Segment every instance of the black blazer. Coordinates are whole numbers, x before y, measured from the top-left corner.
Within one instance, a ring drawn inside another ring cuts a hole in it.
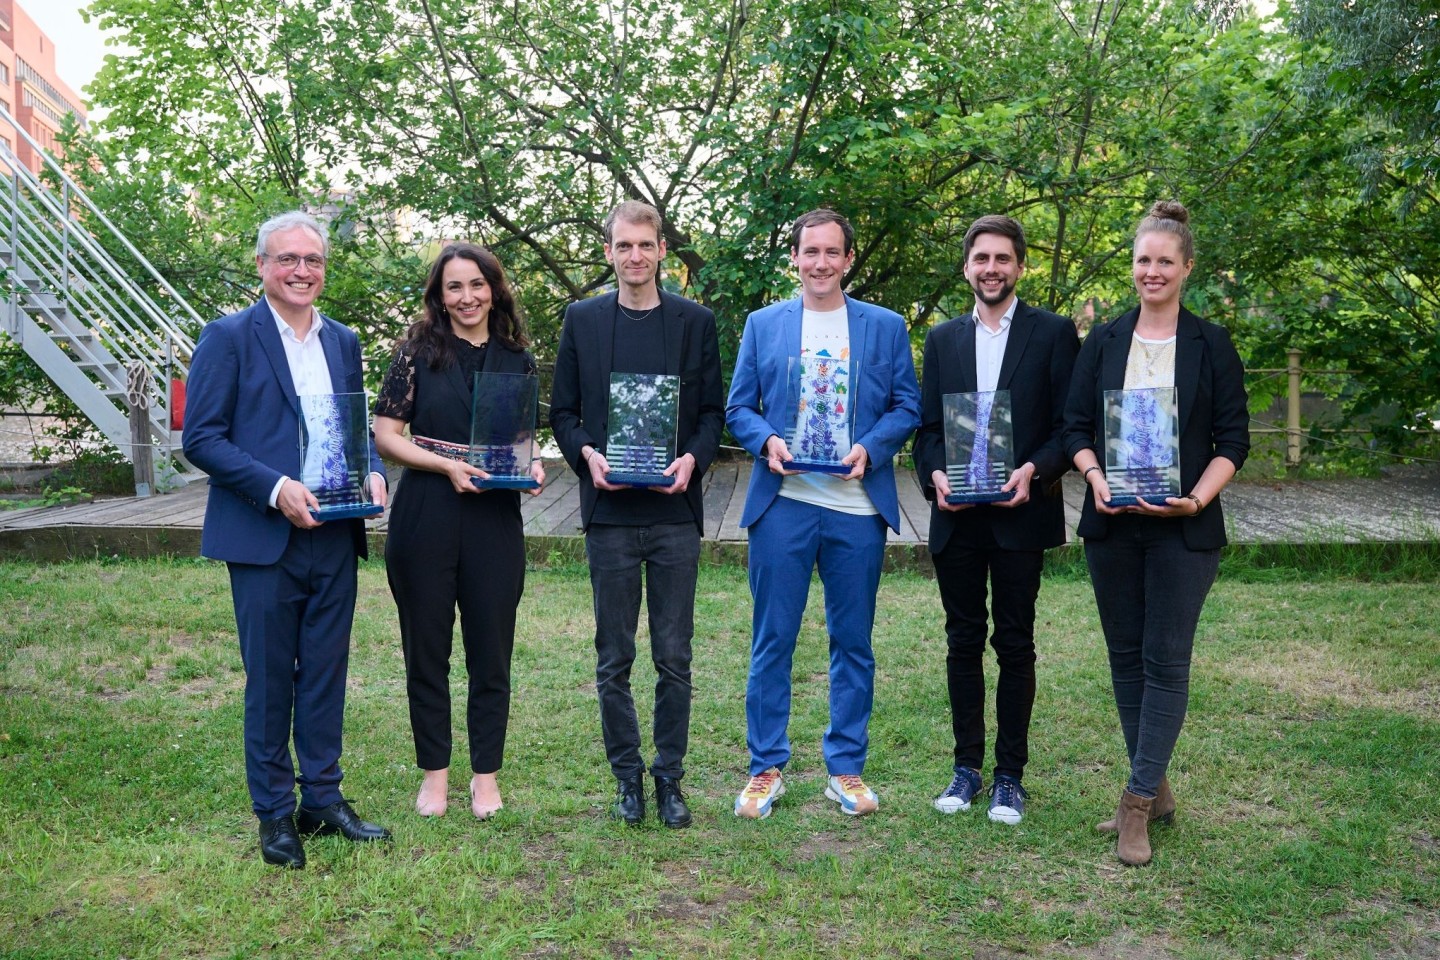
[[[549,421],[564,458],[579,478],[582,526],[588,529],[598,497],[580,452],[587,443],[604,453],[606,447],[610,375],[613,371],[613,349],[617,293],[611,292],[570,305],[566,310],[555,366]],[[718,451],[725,413],[725,398],[714,315],[709,309],[686,299],[660,291],[666,356],[664,374],[681,376],[676,456],[691,453],[697,464],[685,495],[697,526],[703,534],[702,478]]]
[[[1214,456],[1225,456],[1240,470],[1250,449],[1248,406],[1243,366],[1226,329],[1200,318],[1181,307],[1176,334],[1175,375],[1180,431],[1181,493],[1189,494]],[[1123,389],[1126,365],[1139,312],[1138,308],[1091,330],[1079,354],[1065,412],[1064,446],[1070,458],[1083,448],[1094,450],[1102,463],[1103,391]],[[1198,515],[1179,518],[1186,543],[1191,550],[1216,549],[1227,543],[1222,505],[1218,497]],[[1085,538],[1103,539],[1108,534],[1108,517],[1096,511],[1093,494],[1086,491],[1078,533]]]
[[[999,547],[1012,550],[1039,550],[1065,543],[1064,508],[1057,482],[1072,466],[1061,445],[1064,406],[1079,344],[1074,324],[1070,320],[1017,301],[996,388],[1011,392],[1016,467],[1032,461],[1037,469],[1030,487],[1030,501],[1018,507],[981,507],[947,513],[934,504],[937,494],[931,478],[934,471],[946,469],[943,430],[943,395],[978,390],[975,357],[975,318],[968,314],[939,324],[928,333],[924,349],[922,393],[922,422],[914,442],[914,460],[922,492],[932,502],[929,541],[931,553],[940,553],[952,537],[977,538],[981,525],[988,524]]]
[[[414,407],[409,425],[413,435],[466,445],[471,442],[472,388],[459,362],[437,371],[417,356],[413,362]],[[448,475],[406,466],[392,504],[391,525],[411,523],[413,513],[424,501],[432,505],[473,498],[454,494]],[[482,372],[533,374],[536,370],[535,360],[527,350],[507,348],[497,339],[492,339],[484,357]],[[512,500],[518,517],[520,493],[513,490],[487,490],[483,497]]]

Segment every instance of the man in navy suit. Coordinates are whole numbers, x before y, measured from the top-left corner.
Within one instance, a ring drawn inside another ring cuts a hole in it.
[[[242,658],[246,673],[244,735],[247,781],[259,827],[261,855],[267,863],[298,869],[306,864],[300,833],[339,833],[354,841],[388,840],[389,831],[360,819],[340,793],[340,751],[349,645],[356,593],[357,558],[366,554],[364,527],[359,518],[320,523],[311,514],[320,504],[300,480],[300,395],[364,392],[359,341],[353,331],[321,315],[313,305],[323,285],[329,242],[324,228],[308,214],[293,212],[274,217],[259,228],[256,253],[265,297],[251,307],[205,325],[191,363],[184,449],[189,460],[210,475],[209,497],[202,535],[202,555],[228,563]],[[384,467],[372,447],[367,483],[374,503],[385,505]],[[295,818],[295,765],[299,764],[300,812]],[[292,730],[296,763],[290,753]]]
[[[848,815],[865,815],[878,809],[878,797],[861,779],[868,752],[868,724],[873,705],[874,669],[871,635],[888,527],[899,531],[899,507],[892,462],[919,422],[919,393],[906,326],[899,314],[845,296],[844,279],[855,258],[853,228],[834,210],[819,209],[800,216],[791,229],[791,259],[801,278],[802,297],[760,309],[746,320],[727,408],[727,423],[738,442],[759,459],[752,472],[740,526],[748,528],[750,585],[754,604],[752,650],[745,702],[751,779],[735,801],[735,815],[758,819],[769,816],[775,800],[785,792],[781,773],[792,755],[787,731],[790,708],[792,660],[814,569],[820,570],[830,644],[830,722],[821,745],[829,778],[825,793]],[[822,428],[838,448],[846,474],[795,471],[786,465],[797,459],[786,440],[791,358],[830,358],[849,373],[833,383],[837,397]]]
[[[1034,620],[1045,549],[1065,542],[1064,513],[1058,481],[1071,465],[1061,445],[1064,405],[1079,343],[1073,322],[1022,303],[1013,292],[1023,272],[1026,247],[1022,226],[1009,216],[984,216],[973,222],[964,239],[964,273],[976,296],[974,312],[936,325],[924,347],[922,421],[914,446],[914,460],[924,495],[933,502],[929,542],[946,619],[947,675],[955,743],[953,779],[933,805],[944,814],[966,811],[983,786],[980,771],[984,754],[984,658],[987,627],[987,576],[994,627],[990,640],[998,659],[995,764],[988,816],[993,822],[1020,823],[1026,794],[1020,783],[1028,756],[1028,731],[1035,694]],[[987,505],[948,504],[942,400],[947,393],[1010,392],[1015,463],[1002,491],[1014,491],[1011,499]]]
[[[614,269],[619,289],[572,305],[566,311],[555,367],[550,421],[558,446],[578,479],[595,618],[596,673],[603,740],[618,790],[611,816],[633,826],[644,821],[644,762],[630,679],[643,582],[649,615],[651,656],[657,673],[652,730],[656,755],[651,765],[657,817],[666,828],[685,828],[693,821],[681,789],[692,699],[691,669],[694,605],[703,522],[702,477],[717,454],[724,421],[724,393],[715,318],[708,308],[661,290],[657,274],[666,252],[660,212],[643,201],[626,201],[611,211],[604,222],[605,256]],[[675,459],[663,470],[671,485],[641,487],[610,483],[607,444],[611,375],[615,372],[679,377]]]

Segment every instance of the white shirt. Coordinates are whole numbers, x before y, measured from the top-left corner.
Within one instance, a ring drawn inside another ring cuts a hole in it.
[[[312,324],[303,337],[297,336],[294,330],[277,312],[267,298],[266,303],[270,310],[283,345],[292,379],[298,395],[330,394],[334,392],[320,334],[323,326],[323,318],[312,306]],[[269,499],[269,506],[277,507],[279,491],[290,477],[282,476],[272,490]]]
[[[805,472],[783,478],[777,495],[853,515],[873,515],[878,513],[864,487],[863,477],[848,482],[836,475],[814,472]],[[813,356],[825,351],[849,365],[850,356],[849,343],[848,308],[844,306],[832,311],[813,311],[807,308],[802,309],[801,356]],[[848,455],[853,443],[848,427],[853,421],[853,415],[846,418],[848,426],[842,430],[837,428],[837,444],[843,455]],[[851,370],[850,383],[856,378]]]
[[[996,390],[1015,310],[1019,299],[1012,297],[1010,304],[1000,321],[998,331],[992,331],[979,317],[977,303],[976,310],[972,315],[975,328],[975,351],[977,386],[977,392],[992,392]]]

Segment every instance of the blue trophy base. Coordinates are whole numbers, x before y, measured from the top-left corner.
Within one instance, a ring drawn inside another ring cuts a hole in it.
[[[782,464],[783,469],[839,475],[846,475],[851,472],[852,466],[837,463],[810,461],[796,459]]]
[[[539,488],[540,484],[530,476],[511,477],[497,477],[493,476],[489,478],[471,477],[471,483],[480,490],[500,489],[526,490]]]
[[[356,503],[324,505],[317,510],[310,510],[312,517],[321,522],[353,518],[367,518],[377,516],[384,512],[384,508],[372,503],[356,502]]]
[[[1013,489],[1009,491],[1001,491],[949,494],[944,499],[947,504],[984,504],[1011,501],[1016,493]]]
[[[1111,499],[1103,502],[1107,508],[1115,508],[1138,505],[1141,499],[1153,506],[1166,506],[1165,500],[1170,497],[1178,496],[1178,494],[1161,492],[1146,494],[1127,494],[1113,495]]]
[[[657,486],[668,487],[674,484],[674,477],[660,474],[626,473],[611,470],[605,477],[606,481],[612,484],[642,487],[652,487]]]

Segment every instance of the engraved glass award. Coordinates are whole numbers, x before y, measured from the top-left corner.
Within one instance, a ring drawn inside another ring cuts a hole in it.
[[[380,515],[384,508],[371,502],[365,481],[370,471],[370,440],[367,397],[362,393],[300,395],[299,439],[302,482],[318,501],[319,508],[310,511],[320,521]]]
[[[1166,497],[1179,497],[1181,488],[1176,389],[1171,387],[1104,391],[1105,474],[1111,497],[1106,506],[1133,506],[1141,497],[1149,504],[1164,506]]]
[[[852,449],[849,359],[833,358],[825,350],[815,355],[788,358],[785,441],[793,460],[783,465],[786,469],[844,475],[851,472],[851,467],[840,462]]]
[[[472,484],[481,489],[536,489],[540,484],[530,475],[535,451],[535,427],[538,403],[538,378],[532,375],[481,371],[475,374],[472,392],[471,440],[466,462],[490,474],[489,478],[471,477]]]
[[[677,442],[680,381],[679,376],[624,373],[612,373],[609,394],[607,443],[604,455],[611,470],[605,478],[609,483],[636,486],[672,486],[675,478],[662,474],[675,459]]]
[[[951,492],[944,499],[951,504],[983,504],[1009,500],[1014,497],[1014,490],[1000,491],[1013,470],[1014,450],[1010,391],[946,394],[943,398],[943,420],[947,478]]]

